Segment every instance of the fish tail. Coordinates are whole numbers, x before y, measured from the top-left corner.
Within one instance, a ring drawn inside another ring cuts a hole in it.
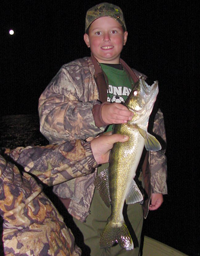
[[[130,233],[124,221],[120,226],[118,225],[113,225],[112,221],[110,221],[106,226],[101,236],[100,241],[100,247],[103,248],[107,248],[111,247],[116,243],[117,243],[123,248],[127,250],[131,250],[134,249],[134,246]]]

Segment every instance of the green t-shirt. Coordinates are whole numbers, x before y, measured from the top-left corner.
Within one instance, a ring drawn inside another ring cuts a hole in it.
[[[117,65],[114,67],[115,65],[104,64],[100,64],[101,67],[108,79],[108,83],[107,100],[109,102],[124,103],[127,98],[129,95],[134,84],[133,80],[131,78],[124,69],[119,69],[120,66],[122,67],[121,65]],[[110,125],[106,130],[107,131],[111,131],[113,126],[114,125]]]

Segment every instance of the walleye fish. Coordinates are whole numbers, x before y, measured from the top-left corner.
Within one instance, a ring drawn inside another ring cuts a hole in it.
[[[128,109],[134,113],[132,120],[125,124],[120,124],[114,125],[114,133],[123,134],[129,136],[129,141],[122,143],[116,143],[111,151],[110,155],[108,176],[109,188],[111,203],[111,215],[108,220],[108,222],[100,238],[100,244],[101,248],[107,248],[113,246],[113,244],[118,243],[123,248],[127,250],[133,249],[134,245],[130,234],[123,217],[123,210],[125,199],[127,204],[133,204],[142,201],[143,197],[134,180],[136,172],[144,147],[148,150],[157,151],[161,149],[161,145],[154,136],[150,135],[147,131],[149,117],[152,111],[158,92],[158,83],[156,80],[151,87],[141,78],[135,85],[125,103]]]

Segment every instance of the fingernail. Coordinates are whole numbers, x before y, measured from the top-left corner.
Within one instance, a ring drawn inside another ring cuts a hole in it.
[[[123,136],[124,140],[127,140],[129,137],[125,135]]]

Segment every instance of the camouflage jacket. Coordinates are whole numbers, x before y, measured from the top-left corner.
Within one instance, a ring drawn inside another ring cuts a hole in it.
[[[3,219],[3,244],[5,255],[35,255],[39,256],[48,255],[81,255],[81,250],[75,244],[73,235],[64,223],[63,219],[51,202],[42,191],[42,188],[29,173],[19,170],[16,165],[9,163],[0,155],[0,214]],[[90,144],[82,141],[70,142],[58,145],[50,145],[41,147],[37,146],[23,148],[19,148],[6,152],[17,162],[24,167],[26,172],[29,172],[35,175],[44,183],[50,186],[64,182],[78,176],[83,176],[91,173],[92,169],[97,165],[94,159],[90,148]]]
[[[66,140],[85,139],[96,136],[104,131],[106,127],[96,127],[92,110],[94,105],[99,104],[99,94],[96,82],[94,77],[95,69],[90,57],[86,57],[71,62],[62,66],[59,71],[44,91],[40,97],[39,102],[40,129],[43,135],[48,139],[50,143],[61,143]],[[74,216],[83,222],[89,213],[90,204],[93,196],[94,187],[93,183],[96,173],[95,171],[92,175],[87,176],[72,180],[59,185],[54,190],[55,194],[62,198],[68,198],[72,199],[67,210]],[[151,177],[152,191],[165,194],[167,193],[166,178],[166,162],[165,151],[163,150],[158,153],[150,154],[149,161],[150,159]],[[162,112],[159,110],[156,116],[154,128],[154,133],[159,132],[161,137],[166,140],[165,135],[164,122]],[[89,193],[85,192],[88,185],[92,188]],[[80,203],[82,201],[86,202],[83,207]]]

